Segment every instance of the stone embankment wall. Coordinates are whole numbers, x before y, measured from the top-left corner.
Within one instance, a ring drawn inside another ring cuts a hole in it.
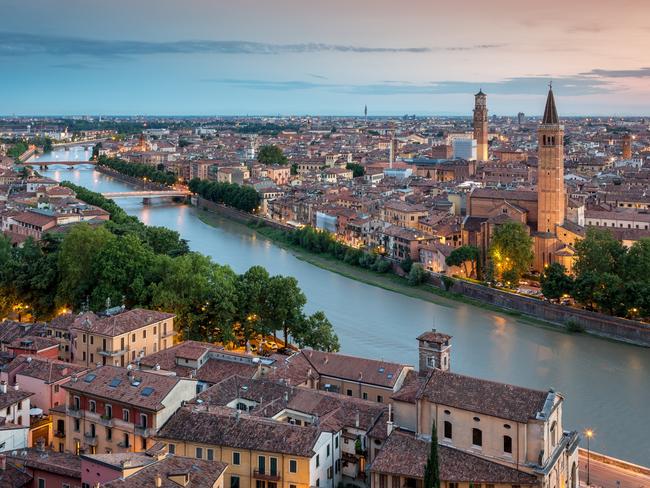
[[[196,206],[201,209],[216,213],[225,217],[247,225],[252,222],[262,223],[268,226],[283,230],[291,230],[291,227],[281,223],[256,215],[246,212],[221,204],[216,203],[205,199],[201,197],[196,197]]]
[[[137,187],[137,190],[165,190],[169,188],[162,184],[151,182],[144,182],[143,179],[126,175],[107,167],[99,165],[95,165],[95,170],[118,180],[128,183]]]
[[[629,472],[637,473],[643,475],[650,476],[650,468],[638,465],[592,451],[589,454],[590,458],[595,461],[622,469]],[[579,452],[581,456],[587,458],[587,450],[580,447]]]
[[[635,321],[548,302],[538,299],[510,293],[478,284],[458,280],[454,280],[452,291],[495,306],[519,312],[544,321],[565,326],[569,321],[573,321],[583,327],[587,333],[644,346],[650,348],[650,325]],[[435,286],[443,287],[440,278],[434,276],[431,281]]]

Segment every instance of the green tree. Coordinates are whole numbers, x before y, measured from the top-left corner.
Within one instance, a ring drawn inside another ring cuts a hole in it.
[[[542,272],[540,279],[541,289],[544,296],[550,299],[558,299],[567,294],[571,294],[572,290],[573,282],[572,278],[566,274],[566,270],[564,266],[559,263],[552,263]]]
[[[454,249],[446,259],[447,266],[464,266],[465,275],[469,277],[474,276],[476,272],[476,264],[478,261],[480,253],[478,248],[476,246],[467,245]],[[467,267],[469,262],[469,268]]]
[[[287,164],[287,159],[282,150],[278,147],[274,145],[264,145],[259,150],[257,159],[259,163],[270,165],[282,165]]]
[[[353,172],[353,177],[357,178],[358,177],[364,176],[365,172],[365,168],[361,165],[357,163],[349,163],[346,165],[346,169],[354,171]]]
[[[436,425],[433,421],[432,428],[430,450],[425,468],[423,484],[423,488],[440,488],[440,474],[438,450],[438,439]]]
[[[626,252],[625,248],[612,234],[609,230],[594,228],[588,228],[584,239],[580,240],[575,244],[576,254],[576,259],[573,270],[576,275],[580,276],[588,272],[592,272],[598,274],[608,273],[617,274],[621,272],[625,265],[625,256]]]
[[[295,332],[295,339],[300,347],[310,347],[314,349],[331,352],[335,352],[339,351],[340,347],[339,339],[335,333],[332,325],[322,311],[318,311],[308,317],[304,318],[300,329]]]
[[[302,315],[302,311],[307,301],[304,294],[300,289],[297,281],[294,277],[273,276],[270,280],[267,290],[267,312],[264,320],[273,331],[282,330],[285,344],[289,345],[289,334],[293,334],[301,327]]]
[[[420,285],[426,281],[427,273],[423,266],[419,263],[414,263],[411,268],[407,277],[409,285],[414,286]]]
[[[96,228],[84,223],[80,223],[72,228],[63,240],[58,256],[58,264],[60,279],[56,297],[57,304],[77,308],[90,296],[97,283],[97,276],[93,273],[96,268],[94,263],[97,257],[110,242],[114,241],[116,237],[103,227]]]
[[[522,224],[518,222],[510,221],[496,227],[492,236],[491,244],[489,253],[495,267],[495,274],[503,280],[505,275],[508,279],[506,280],[516,284],[521,276],[529,270],[534,258],[532,246],[532,239],[529,235],[526,227]]]
[[[400,266],[405,273],[409,273],[410,272],[413,265],[413,261],[410,256],[408,256],[402,260],[400,264]]]
[[[632,245],[627,252],[625,259],[625,264],[620,270],[626,281],[631,280],[637,280],[641,279],[647,282],[650,282],[650,238],[642,238],[635,242]]]
[[[271,278],[267,270],[260,266],[253,266],[247,270],[244,274],[239,275],[237,282],[238,304],[238,317],[240,321],[245,340],[252,338],[254,334],[271,332],[272,330],[267,320],[270,315],[268,307],[268,300],[269,290],[271,283]]]

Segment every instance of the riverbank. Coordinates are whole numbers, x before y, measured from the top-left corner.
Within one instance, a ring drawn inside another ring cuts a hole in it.
[[[290,252],[300,260],[320,268],[356,281],[410,297],[450,308],[455,306],[453,302],[460,302],[487,310],[504,314],[532,324],[561,332],[568,333],[564,328],[552,323],[536,319],[515,311],[491,305],[454,292],[447,291],[430,284],[424,284],[416,286],[410,286],[404,278],[391,273],[382,274],[366,269],[350,265],[342,261],[326,255],[312,253],[301,248],[290,244],[274,235],[271,228],[244,224],[239,220],[220,214],[217,218],[213,212],[203,209],[199,209],[198,217],[203,222],[215,228],[220,227],[219,217],[224,218],[271,241],[277,246]]]
[[[574,308],[570,308],[540,300],[509,293],[482,285],[459,280],[453,280],[453,288],[449,291],[439,277],[433,276],[428,283],[415,287],[408,285],[405,279],[392,273],[381,274],[371,270],[352,265],[327,254],[317,254],[288,242],[280,233],[291,230],[278,223],[217,204],[206,205],[201,198],[197,205],[205,212],[211,212],[243,225],[272,241],[277,245],[292,252],[298,258],[313,265],[369,285],[433,303],[440,304],[440,299],[452,300],[488,310],[519,318],[524,321],[566,333],[584,332],[598,338],[622,342],[643,347],[650,347],[650,326],[629,320]],[[574,327],[579,330],[570,331]]]

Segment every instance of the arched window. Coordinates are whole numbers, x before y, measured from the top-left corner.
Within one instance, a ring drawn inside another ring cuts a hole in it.
[[[504,453],[512,454],[512,439],[509,435],[504,435],[503,438],[503,449]]]
[[[452,423],[449,421],[445,421],[444,424],[444,438],[448,439],[452,439]]]
[[[472,442],[473,446],[482,446],[482,432],[481,430],[477,428],[473,428],[472,431]]]

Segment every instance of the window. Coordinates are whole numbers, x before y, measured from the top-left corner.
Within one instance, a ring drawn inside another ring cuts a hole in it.
[[[365,400],[369,399],[368,398],[368,396],[367,392],[363,392],[362,397]]]
[[[265,488],[265,481],[261,480],[256,480],[256,488]]]
[[[347,396],[352,396],[352,391],[351,389],[347,389],[346,394],[347,392]]]
[[[512,454],[512,439],[509,435],[504,435],[503,438],[503,449],[505,453]]]
[[[240,478],[237,476],[231,476],[230,487],[231,488],[239,488],[240,486]]]
[[[338,449],[339,445],[339,438],[338,434],[337,434],[334,439],[334,445],[335,449]]]
[[[60,385],[56,384],[55,386],[54,384],[54,391],[55,393],[59,393],[60,389]]]
[[[96,412],[96,402],[94,400],[90,400],[89,403],[89,408],[90,412]]]
[[[479,483],[474,483],[470,482],[469,487],[470,488],[481,488],[482,485]]]
[[[238,452],[233,452],[232,464],[235,465],[240,465],[240,453]]]
[[[378,395],[377,398],[377,402],[382,403],[383,403],[383,397],[380,395]]]
[[[482,432],[480,429],[474,428],[472,430],[472,442],[473,446],[478,446],[478,447],[482,446]]]
[[[327,468],[327,477],[328,479],[332,479],[333,477],[333,470],[331,466]]]
[[[74,431],[79,432],[80,428],[80,419],[75,418],[74,421]]]
[[[208,461],[212,461],[214,458],[214,450],[210,448],[208,449],[207,450],[207,459]]]
[[[297,473],[297,461],[293,459],[292,458],[289,462],[289,472],[292,473]]]
[[[92,336],[88,336],[90,337],[90,344],[93,345],[94,343],[94,336],[90,335]]]
[[[111,419],[112,417],[112,406],[108,404],[106,405],[105,406],[105,415],[104,415],[106,419]]]
[[[153,334],[155,335],[157,330],[156,326],[154,326],[153,329]]]
[[[269,459],[270,469],[270,473],[272,476],[276,476],[278,472],[277,468],[278,460],[278,459],[274,457],[270,457]]]
[[[127,409],[123,410],[123,419],[125,422],[129,422],[129,410],[125,410]]]
[[[111,439],[112,441],[112,429],[110,427],[106,427],[106,439],[110,441]]]
[[[329,457],[330,455],[330,445],[329,443],[326,447],[326,456]]]
[[[444,438],[448,439],[452,439],[452,423],[448,421],[445,421],[444,424]]]
[[[387,475],[381,474],[379,476],[379,488],[387,488]]]
[[[143,339],[146,339],[146,329],[144,329],[143,332]]]
[[[316,458],[316,467],[319,467],[320,465],[319,455],[317,453]]]
[[[320,480],[321,479],[317,478],[316,483],[316,487],[319,487],[320,485]]]
[[[41,478],[39,478],[38,481],[38,488],[46,488],[46,484],[45,479]]]
[[[263,456],[258,456],[258,469],[259,473],[265,473],[265,457]]]
[[[168,452],[171,454],[175,454],[175,448],[176,448],[175,444],[168,444]]]
[[[203,450],[201,447],[197,447],[196,449],[195,456],[198,459],[202,459],[203,455]]]
[[[82,334],[82,342],[85,343],[86,343],[86,335],[84,334]]]

